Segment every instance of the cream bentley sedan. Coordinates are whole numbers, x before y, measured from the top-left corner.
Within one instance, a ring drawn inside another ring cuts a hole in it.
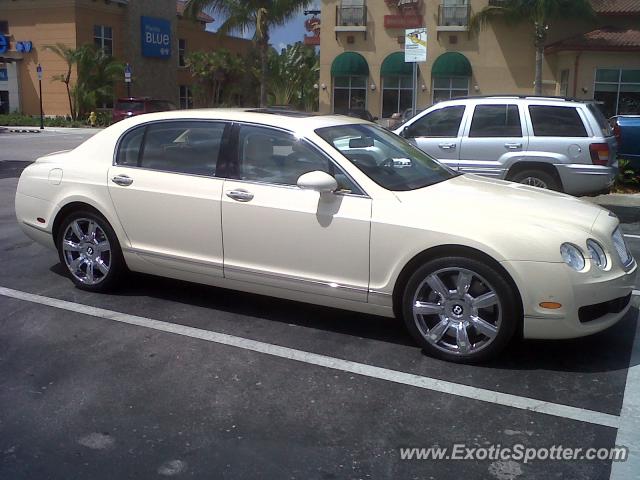
[[[16,194],[17,219],[28,237],[57,250],[74,284],[87,291],[102,291],[114,287],[128,270],[378,315],[402,318],[417,343],[434,356],[457,362],[480,362],[499,352],[516,335],[544,340],[586,336],[615,324],[628,310],[637,265],[624,243],[617,218],[604,209],[571,197],[519,184],[457,173],[388,131],[366,121],[342,116],[314,116],[257,109],[184,111],[143,115],[117,123],[71,151],[44,156],[23,171]]]

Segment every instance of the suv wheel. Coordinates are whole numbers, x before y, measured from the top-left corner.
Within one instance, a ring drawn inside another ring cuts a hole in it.
[[[542,170],[533,169],[531,170],[523,170],[509,177],[509,180],[514,182],[536,187],[557,191],[561,190],[559,182],[552,174]]]
[[[449,361],[464,363],[475,363],[489,359],[499,353],[512,338],[520,321],[520,317],[517,296],[510,285],[501,274],[485,263],[474,259],[463,257],[446,257],[429,261],[415,271],[408,281],[403,295],[402,306],[403,319],[411,335],[428,354]]]

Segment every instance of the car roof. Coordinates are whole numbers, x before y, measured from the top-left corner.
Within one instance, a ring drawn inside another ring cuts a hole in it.
[[[201,109],[179,110],[151,113],[132,117],[121,122],[127,128],[154,121],[162,121],[183,119],[239,121],[259,124],[286,129],[293,131],[301,129],[313,129],[339,125],[369,123],[361,119],[342,115],[320,115],[312,113],[265,109],[261,108],[230,108],[226,109]],[[295,116],[295,122],[290,118]]]

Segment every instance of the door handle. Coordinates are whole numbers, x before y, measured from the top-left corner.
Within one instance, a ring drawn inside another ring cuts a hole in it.
[[[504,145],[507,149],[514,150],[521,149],[522,147],[522,143],[505,143],[505,145]]]
[[[231,198],[237,201],[243,202],[247,202],[253,199],[255,197],[252,193],[242,189],[237,189],[239,190],[233,190],[226,192],[226,195]]]
[[[128,186],[132,184],[133,183],[133,179],[125,175],[117,175],[112,178],[112,182],[118,185],[123,186]]]
[[[440,148],[445,150],[456,149],[456,144],[454,143],[443,143],[439,144],[439,146]]]

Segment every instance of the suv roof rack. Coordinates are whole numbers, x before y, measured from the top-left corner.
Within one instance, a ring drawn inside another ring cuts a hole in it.
[[[504,98],[521,99],[530,99],[549,100],[564,101],[587,102],[591,100],[587,99],[580,99],[571,97],[557,96],[533,95],[502,94],[494,94],[490,95],[479,95],[469,96],[455,97],[450,100],[478,99]]]

